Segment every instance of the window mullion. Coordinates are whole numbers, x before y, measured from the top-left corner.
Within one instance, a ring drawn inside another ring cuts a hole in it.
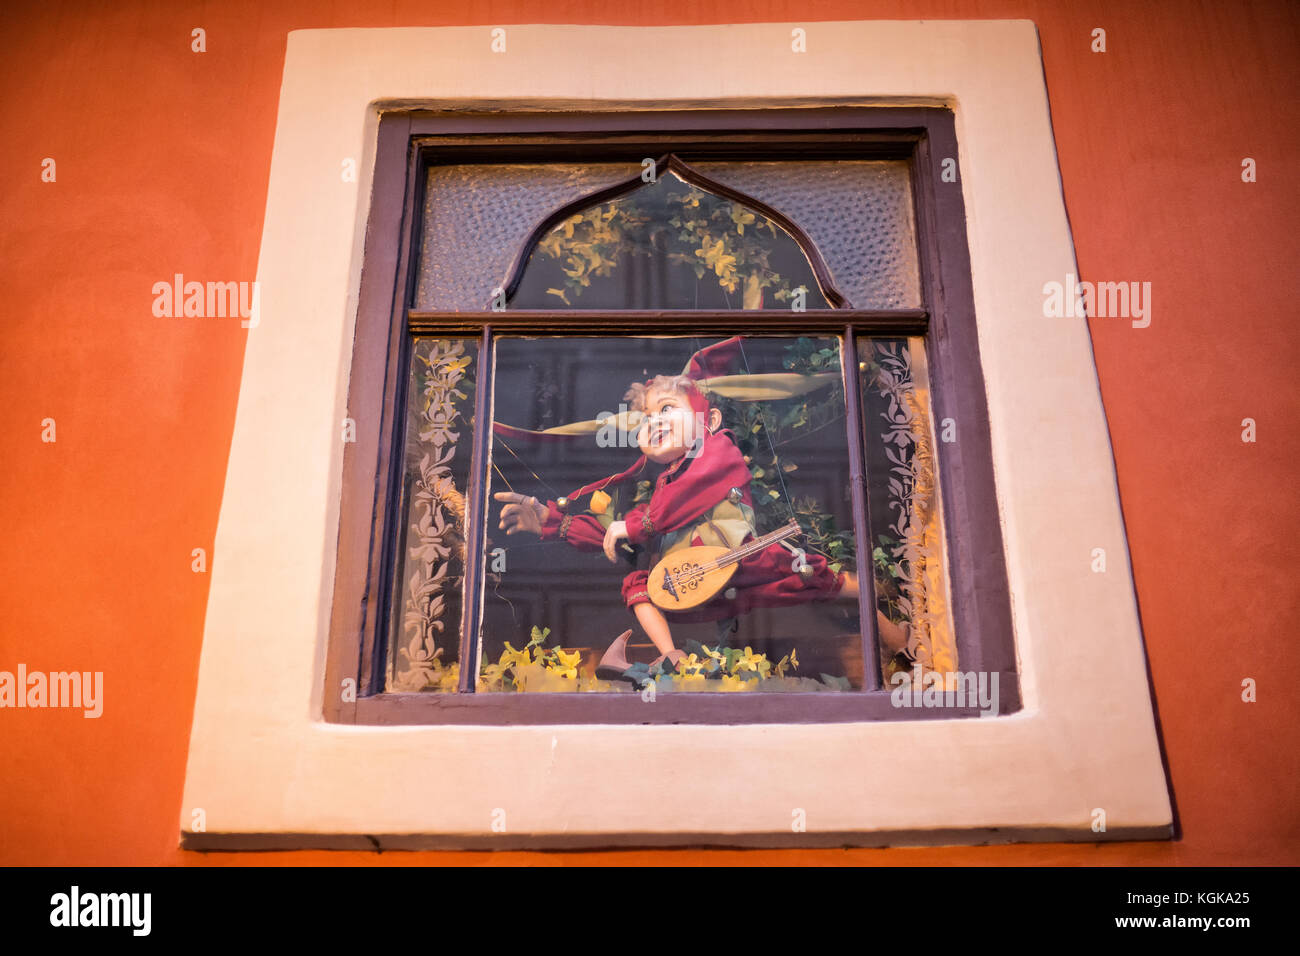
[[[875,609],[876,605],[873,555],[863,440],[857,349],[854,327],[850,325],[844,329],[841,363],[844,383],[850,474],[850,486],[857,551],[858,592],[863,648],[863,674],[864,690],[873,691],[881,688],[880,657]]]
[[[482,325],[475,393],[474,434],[473,454],[465,524],[466,546],[459,656],[460,666],[458,689],[460,693],[473,692],[477,680],[480,630],[482,615],[483,550],[486,534],[487,484],[490,465],[492,422],[492,380],[495,366],[491,325]]]

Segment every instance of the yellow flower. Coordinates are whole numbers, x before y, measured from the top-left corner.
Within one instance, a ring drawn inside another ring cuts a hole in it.
[[[557,647],[553,650],[558,663],[547,668],[562,678],[577,679],[577,668],[581,661],[581,651],[577,650],[566,654],[561,648]]]
[[[595,491],[592,496],[590,506],[590,510],[595,514],[604,514],[611,501],[611,496],[602,491]]]
[[[532,662],[532,656],[527,647],[521,651],[513,648],[509,642],[505,642],[504,649],[499,660],[500,667],[504,670],[513,667],[523,666]]]
[[[676,666],[677,675],[682,678],[704,678],[704,664],[706,663],[693,653],[680,660]]]
[[[502,665],[496,664],[487,664],[481,669],[479,679],[480,689],[487,691],[500,691],[503,687],[504,678]]]
[[[732,205],[730,213],[730,216],[737,229],[738,234],[744,235],[744,226],[754,223],[755,219],[754,214],[747,212],[742,206]]]
[[[453,662],[450,666],[442,671],[437,680],[437,686],[440,692],[453,692],[457,690],[459,682],[459,663]]]
[[[715,273],[721,278],[726,278],[727,273],[734,271],[735,257],[725,253],[725,243],[720,239],[711,245],[707,236],[703,241],[701,247],[695,250],[696,255],[704,259],[706,265],[714,269]]]

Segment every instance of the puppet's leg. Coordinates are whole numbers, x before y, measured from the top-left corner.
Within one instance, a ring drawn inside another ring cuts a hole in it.
[[[877,608],[877,628],[881,643],[892,658],[906,648],[908,643],[908,633],[905,628],[889,620]],[[858,597],[858,578],[854,572],[845,572],[843,586],[835,597],[843,599]]]
[[[662,654],[651,666],[667,657],[674,665],[684,656],[684,652],[673,647],[666,619],[653,604],[636,604],[634,611],[640,623]],[[605,652],[598,665],[597,673],[608,672],[606,676],[621,674],[631,665],[626,656],[626,643],[634,632],[628,629],[616,639]],[[664,650],[665,639],[669,649]]]
[[[658,650],[674,664],[685,655],[683,651],[675,648],[668,623],[662,611],[651,602],[636,603],[633,609],[638,621]]]
[[[666,656],[674,665],[684,656],[684,652],[675,648],[668,623],[661,610],[650,602],[647,586],[648,572],[644,570],[630,572],[624,579],[622,591],[625,602],[632,611],[650,639],[661,653],[660,661]]]
[[[887,618],[877,608],[877,629],[882,644],[891,657],[895,656],[907,648],[909,638],[908,631],[904,626],[894,623]]]

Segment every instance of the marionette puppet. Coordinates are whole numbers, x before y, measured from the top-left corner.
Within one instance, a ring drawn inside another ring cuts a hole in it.
[[[623,580],[622,598],[660,654],[651,667],[666,660],[675,666],[685,653],[674,645],[670,622],[727,621],[755,608],[791,606],[806,602],[858,598],[857,574],[832,571],[824,555],[807,554],[787,542],[801,532],[794,522],[760,539],[756,532],[748,466],[730,431],[722,428],[722,412],[708,400],[711,393],[742,400],[785,398],[828,385],[837,375],[726,375],[740,354],[740,336],[696,352],[680,376],[660,376],[630,385],[623,399],[627,406],[623,428],[634,429],[641,457],[627,470],[586,486],[565,497],[547,503],[511,491],[493,495],[503,505],[499,526],[509,535],[529,531],[545,541],[562,541],[583,552],[602,552],[613,563],[629,543],[649,550],[651,569],[631,571]],[[635,485],[651,463],[667,466],[654,483],[648,500],[637,499],[619,521],[607,514],[611,491]],[[626,630],[603,655],[597,671],[613,677],[630,668],[625,648],[634,631]],[[907,645],[907,631],[877,612],[879,635],[891,657]],[[591,514],[574,513],[574,503],[591,495]],[[580,433],[585,425],[610,426],[607,421],[566,426],[566,434]],[[494,426],[504,432],[519,433],[509,426]]]

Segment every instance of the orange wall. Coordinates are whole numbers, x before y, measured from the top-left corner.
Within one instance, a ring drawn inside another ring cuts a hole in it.
[[[1296,564],[1297,352],[1295,289],[1297,253],[1297,7],[1284,4],[1107,3],[1056,5],[1010,0],[807,2],[742,0],[617,6],[595,0],[466,4],[394,1],[380,14],[361,4],[35,2],[0,12],[0,163],[2,300],[0,342],[4,467],[0,474],[0,669],[103,670],[107,705],[99,721],[65,710],[0,710],[0,863],[116,864],[484,861],[483,854],[187,854],[176,849],[180,802],[209,578],[190,572],[191,548],[211,547],[221,499],[246,335],[235,321],[154,319],[150,285],[177,272],[201,279],[254,279],[287,30],[301,28],[566,22],[635,24],[895,18],[1031,18],[1039,25],[1068,210],[1083,278],[1152,282],[1153,324],[1139,331],[1118,320],[1094,320],[1093,340],[1115,451],[1149,659],[1183,836],[1171,843],[864,851],[503,854],[499,860],[541,862],[797,862],[1165,863],[1300,862]],[[1107,29],[1109,53],[1091,54],[1089,32]],[[190,53],[190,29],[206,28],[208,53]],[[1242,157],[1258,160],[1259,182],[1240,182]],[[1243,676],[1258,680],[1258,703],[1239,700]],[[1259,422],[1256,445],[1239,440],[1244,416]],[[57,183],[39,181],[42,158],[57,159]],[[39,440],[44,417],[57,420],[57,443]]]

